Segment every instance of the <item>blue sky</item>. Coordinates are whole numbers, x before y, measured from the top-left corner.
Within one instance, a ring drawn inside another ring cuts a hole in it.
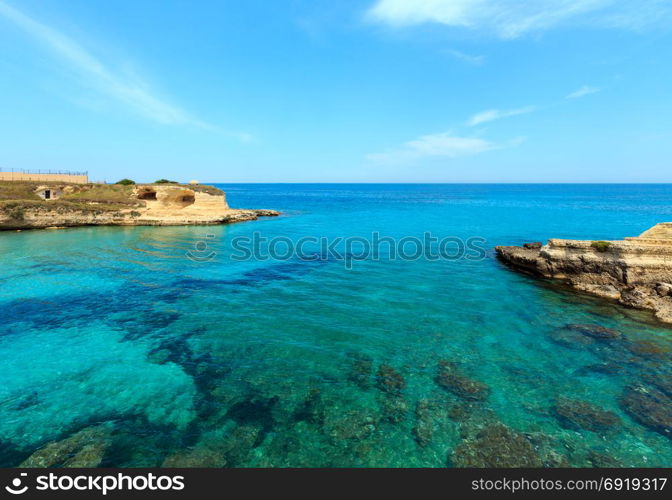
[[[0,0],[0,168],[89,170],[93,180],[115,181],[123,176],[146,182],[162,177],[213,182],[672,182],[672,2],[668,0],[539,0],[531,3],[512,0],[228,0],[114,0]]]

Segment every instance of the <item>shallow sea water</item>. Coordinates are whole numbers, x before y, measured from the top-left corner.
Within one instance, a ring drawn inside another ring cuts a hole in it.
[[[669,381],[672,367],[672,330],[655,322],[651,316],[512,272],[495,260],[492,246],[558,238],[615,239],[638,234],[659,221],[672,220],[672,185],[519,186],[515,185],[222,185],[232,206],[283,210],[282,217],[219,227],[84,228],[0,233],[0,466],[16,466],[50,443],[85,436],[71,449],[54,451],[52,465],[62,465],[88,442],[103,466],[213,465],[242,467],[335,466],[443,467],[511,459],[510,454],[528,453],[545,466],[672,466],[672,435],[640,415],[660,407],[628,409],[627,391],[663,391],[651,381]],[[374,230],[385,236],[483,237],[489,250],[482,260],[367,260],[355,262],[349,271],[341,260],[233,260],[232,239],[258,232],[265,237],[370,237]],[[622,334],[615,340],[597,339],[570,325],[606,326]],[[597,429],[583,402],[607,418]],[[200,257],[213,250],[215,257],[198,263],[184,256],[189,251]],[[558,401],[578,412],[573,420],[558,410]],[[205,242],[209,250],[199,253],[197,242]]]

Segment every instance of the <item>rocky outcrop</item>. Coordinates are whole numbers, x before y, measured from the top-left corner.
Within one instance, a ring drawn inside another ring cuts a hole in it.
[[[550,239],[547,244],[537,248],[533,245],[527,247],[507,246],[496,246],[497,257],[515,269],[548,278],[561,279],[576,289],[617,301],[626,306],[653,311],[657,318],[663,322],[672,323],[672,223],[660,223],[637,237],[614,241],[593,241]]]
[[[38,468],[55,467],[78,468],[91,468],[99,466],[110,443],[111,426],[102,423],[102,425],[86,428],[63,440],[51,442],[35,452],[18,466],[24,468]]]
[[[636,421],[652,430],[672,439],[672,399],[666,394],[651,386],[639,385],[635,385],[626,388],[619,401],[622,409],[627,413]]]
[[[52,191],[62,193],[58,198],[47,201],[19,200],[5,202],[0,209],[0,229],[23,229],[68,227],[92,225],[201,225],[222,224],[253,220],[263,216],[278,216],[278,211],[263,209],[233,209],[228,206],[224,192],[211,186],[170,184],[147,184],[134,186],[126,191],[114,190],[106,185],[52,186]],[[39,186],[43,190],[50,186]]]
[[[553,412],[560,423],[565,428],[578,430],[581,429],[591,431],[597,433],[604,433],[613,429],[621,422],[616,414],[610,411],[601,408],[588,402],[561,397],[556,402],[553,408]]]
[[[498,423],[486,427],[464,440],[453,452],[449,460],[450,464],[455,467],[466,468],[538,468],[543,466],[543,461],[531,443],[524,435]]]
[[[439,360],[438,372],[435,380],[438,385],[447,391],[467,401],[483,401],[487,399],[490,393],[489,387],[483,383],[465,376],[459,369],[456,364],[445,360]]]

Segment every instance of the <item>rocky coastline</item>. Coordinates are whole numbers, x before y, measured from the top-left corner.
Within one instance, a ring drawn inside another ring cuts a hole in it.
[[[657,319],[665,323],[672,323],[672,223],[660,223],[636,237],[628,237],[623,240],[605,241],[551,239],[544,245],[538,242],[517,246],[498,246],[495,251],[500,260],[514,269],[537,276],[561,280],[577,290],[617,301],[625,306],[652,311]]]
[[[0,230],[20,230],[105,225],[131,226],[204,225],[224,224],[255,220],[260,217],[277,216],[279,212],[267,209],[234,209],[229,207],[224,192],[212,186],[175,184],[142,184],[127,186],[92,184],[79,185],[69,184],[3,183],[0,189],[0,211]],[[49,199],[44,199],[44,192],[49,192]]]

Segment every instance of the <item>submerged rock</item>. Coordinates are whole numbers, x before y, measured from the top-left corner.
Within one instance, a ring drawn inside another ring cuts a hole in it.
[[[382,398],[381,408],[382,420],[393,423],[398,423],[405,420],[408,410],[408,406],[404,398],[400,395],[387,395]]]
[[[251,425],[257,426],[263,429],[264,433],[268,432],[273,428],[275,421],[273,414],[273,410],[279,402],[279,397],[275,396],[268,398],[252,395],[246,399],[231,406],[226,413],[226,417],[233,420],[242,426]]]
[[[575,331],[587,336],[602,340],[621,338],[621,333],[615,330],[598,325],[588,324],[568,324],[567,329]]]
[[[444,360],[439,361],[438,372],[435,381],[439,386],[463,399],[471,401],[483,401],[488,398],[490,391],[489,387],[485,384],[461,374],[455,364]]]
[[[317,388],[311,388],[303,403],[294,414],[294,421],[305,421],[312,424],[321,425],[324,423],[325,413],[325,408],[321,396],[321,391]]]
[[[266,431],[259,421],[252,421],[238,425],[230,420],[222,425],[223,428],[215,429],[206,434],[201,434],[198,443],[190,449],[182,450],[166,458],[163,467],[189,467],[193,466],[210,467],[239,467],[248,465],[252,451],[262,443],[266,435]]]
[[[637,422],[671,439],[672,439],[672,399],[665,394],[652,386],[634,385],[626,388],[620,399],[620,404],[624,411],[630,415]]]
[[[668,370],[668,371],[660,373],[648,374],[643,377],[645,381],[664,393],[668,397],[672,398],[672,370]]]
[[[543,467],[548,468],[567,468],[572,467],[567,457],[553,450],[551,450],[546,452],[543,456]]]
[[[672,359],[672,353],[669,347],[667,347],[659,343],[648,340],[637,340],[639,341],[628,342],[626,345],[627,350],[631,353],[645,359]]]
[[[604,362],[606,363],[598,363],[585,366],[577,370],[575,373],[580,376],[592,373],[596,373],[608,375],[615,375],[623,372],[625,369],[624,367],[616,363]]]
[[[298,453],[302,448],[302,442],[301,435],[294,430],[275,434],[266,450],[267,451],[266,456],[281,460],[285,464],[289,463],[287,460],[288,456]]]
[[[432,440],[434,432],[434,415],[436,405],[429,400],[425,399],[421,399],[416,404],[415,412],[416,422],[412,430],[415,441],[422,447],[429,445]]]
[[[595,450],[591,450],[587,456],[587,460],[592,467],[599,468],[620,468],[624,465],[618,460],[611,456],[601,452]]]
[[[214,468],[226,467],[227,463],[226,459],[220,451],[213,449],[203,447],[199,448],[189,449],[180,451],[167,457],[162,464],[162,467],[171,468],[191,468],[195,467]]]
[[[557,401],[553,408],[556,417],[562,426],[571,429],[581,429],[599,433],[605,432],[610,430],[621,422],[619,418],[615,413],[605,410],[587,402],[561,397]]]
[[[240,465],[249,455],[252,449],[257,447],[262,441],[265,435],[265,431],[262,427],[252,424],[250,425],[242,425],[238,426],[230,433],[226,436],[223,443],[217,448],[223,451],[227,462],[235,466]]]
[[[594,344],[596,340],[590,336],[586,336],[579,332],[566,327],[562,327],[553,330],[549,332],[549,336],[550,340],[557,344],[570,349],[582,349]]]
[[[342,411],[338,411],[334,408],[326,413],[324,425],[324,433],[336,442],[343,440],[360,440],[369,437],[376,429],[377,423],[376,416],[374,412],[364,408],[354,408]]]
[[[383,392],[394,395],[400,393],[406,387],[406,383],[404,379],[394,368],[386,364],[380,366],[377,375],[377,387]]]
[[[509,468],[532,467],[543,467],[543,461],[530,442],[521,434],[502,424],[494,424],[486,427],[470,438],[464,440],[453,452],[450,458],[450,464],[456,467],[481,468]]]
[[[371,384],[371,379],[373,368],[373,360],[368,356],[358,353],[354,353],[350,355],[353,359],[351,369],[348,375],[348,380],[352,382],[359,387],[363,389],[368,389]]]
[[[473,414],[476,409],[476,402],[460,402],[448,405],[447,410],[447,416],[451,419],[457,422],[462,422],[470,418]]]
[[[27,459],[18,466],[28,468],[65,467],[72,467],[91,468],[99,466],[110,443],[110,426],[100,425],[86,428],[63,440],[52,442],[35,452]]]
[[[1,403],[4,406],[11,411],[21,411],[34,406],[38,405],[40,402],[37,391],[33,391],[27,394],[22,395],[5,402]]]

